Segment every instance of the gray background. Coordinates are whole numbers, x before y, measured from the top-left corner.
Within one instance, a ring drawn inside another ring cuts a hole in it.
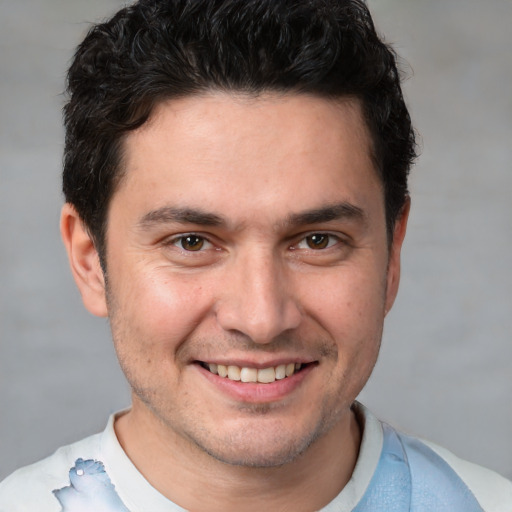
[[[511,275],[512,249],[512,58],[512,2],[503,0],[371,0],[377,26],[408,63],[410,78],[404,87],[417,128],[422,136],[423,154],[411,177],[413,208],[403,258],[403,276],[399,298],[387,321],[381,359],[361,399],[384,419],[406,430],[441,443],[460,455],[512,476],[512,279]],[[0,479],[19,466],[51,453],[56,447],[103,428],[108,414],[128,404],[128,391],[114,358],[107,323],[85,313],[73,284],[58,233],[58,219],[61,202],[59,178],[63,135],[60,115],[65,68],[88,23],[112,13],[122,3],[115,0],[0,0]]]

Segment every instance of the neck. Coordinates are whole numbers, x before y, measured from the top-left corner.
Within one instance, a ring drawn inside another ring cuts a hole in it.
[[[278,467],[262,468],[235,466],[216,460],[194,444],[169,429],[150,414],[143,414],[134,407],[131,411],[118,419],[115,424],[116,434],[125,452],[146,480],[163,495],[181,507],[191,511],[208,510],[212,512],[227,512],[242,510],[251,512],[263,509],[279,511],[283,510],[306,511],[317,510],[325,506],[337,496],[351,477],[357,458],[361,438],[360,429],[351,409],[325,434],[315,442],[300,456],[291,462]]]

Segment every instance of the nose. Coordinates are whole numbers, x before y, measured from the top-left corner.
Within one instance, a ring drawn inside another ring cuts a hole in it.
[[[288,269],[283,268],[282,264],[273,256],[259,253],[245,258],[239,257],[226,273],[226,278],[223,289],[216,306],[217,321],[224,330],[243,334],[255,343],[262,344],[269,343],[285,332],[295,329],[299,326],[302,316],[297,300],[293,295],[293,289]]]

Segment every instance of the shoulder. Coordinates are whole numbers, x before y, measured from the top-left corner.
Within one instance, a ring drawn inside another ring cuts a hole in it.
[[[492,471],[459,458],[449,451],[434,444],[402,433],[375,418],[371,412],[357,402],[354,408],[363,432],[362,452],[365,452],[365,441],[371,440],[374,447],[381,447],[379,462],[376,466],[365,493],[366,499],[370,494],[380,502],[385,494],[391,494],[390,489],[394,488],[397,494],[407,495],[415,510],[430,510],[455,512],[455,510],[489,512],[512,512],[512,482]],[[383,491],[375,495],[375,489]]]
[[[470,496],[474,497],[484,512],[512,512],[512,482],[490,470],[459,458],[448,450],[427,441],[422,440],[394,431],[399,438],[404,450],[409,467],[416,495],[424,496],[434,490],[436,498],[442,502],[447,502],[457,495],[471,501]],[[385,425],[384,429],[391,429]]]
[[[428,441],[422,440],[421,442],[428,447],[446,462],[457,474],[464,482],[472,492],[482,507],[487,512],[512,512],[512,482],[491,470],[459,458],[448,450]]]
[[[70,482],[69,473],[78,459],[83,458],[95,459],[99,457],[101,434],[96,434],[73,444],[59,448],[54,454],[40,461],[17,470],[0,483],[0,512],[31,512],[36,510],[40,512],[57,512],[61,510],[59,503],[55,498],[53,491],[68,486]]]

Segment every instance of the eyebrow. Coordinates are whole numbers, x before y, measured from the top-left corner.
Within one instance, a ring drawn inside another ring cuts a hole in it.
[[[290,215],[284,224],[295,227],[303,225],[318,224],[331,221],[344,219],[353,220],[366,221],[367,215],[362,209],[348,202],[343,202],[334,204]]]
[[[219,226],[227,223],[224,218],[216,214],[203,211],[199,209],[191,208],[163,207],[149,212],[143,216],[139,223],[139,227],[146,228],[156,224],[174,223],[187,224],[194,224],[208,226]]]
[[[138,223],[140,228],[149,228],[153,225],[171,223],[188,224],[192,224],[210,227],[226,226],[230,223],[222,216],[214,213],[206,212],[200,209],[194,208],[180,208],[169,206],[147,212]],[[344,219],[365,221],[367,216],[362,209],[348,202],[342,202],[335,204],[329,205],[289,215],[285,221],[278,223],[286,228],[307,225],[317,224]]]

